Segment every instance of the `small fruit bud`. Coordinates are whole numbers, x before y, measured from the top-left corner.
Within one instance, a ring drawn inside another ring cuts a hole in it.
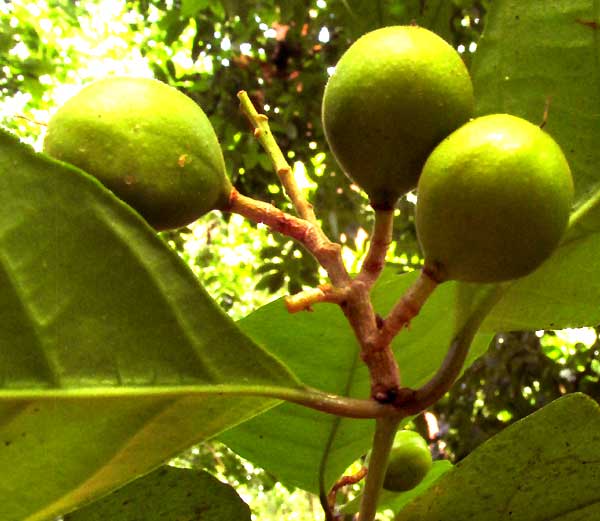
[[[418,433],[412,431],[404,430],[397,433],[394,441],[394,445],[391,451],[389,461],[384,480],[383,487],[388,490],[398,492],[410,490],[418,485],[428,473],[432,466],[432,457],[428,446],[426,442]]]

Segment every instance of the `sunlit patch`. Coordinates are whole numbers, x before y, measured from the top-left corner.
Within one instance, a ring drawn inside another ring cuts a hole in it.
[[[586,328],[578,328],[558,330],[544,334],[540,338],[541,347],[545,355],[552,360],[562,365],[566,364],[569,358],[575,355],[580,351],[589,349],[597,342],[597,334],[594,328],[584,327]],[[539,336],[538,332],[535,334]]]
[[[299,161],[295,161],[293,165],[293,175],[299,188],[302,190],[316,189],[317,185],[312,181],[310,179],[307,175],[306,167],[303,162]]]
[[[318,41],[322,43],[328,43],[330,39],[330,35],[329,31],[327,27],[322,27],[319,32],[318,37]]]
[[[440,431],[439,426],[436,416],[430,412],[425,412],[424,417],[427,425],[428,433],[428,439],[432,439],[436,438]]]

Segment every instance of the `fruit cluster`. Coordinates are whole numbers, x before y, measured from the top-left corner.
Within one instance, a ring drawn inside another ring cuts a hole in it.
[[[484,283],[505,281],[523,276],[535,270],[556,248],[566,227],[573,197],[573,183],[568,163],[556,142],[538,127],[521,118],[505,114],[496,114],[472,119],[474,100],[471,80],[459,54],[436,34],[417,26],[397,26],[379,29],[362,36],[343,55],[325,89],[322,115],[326,138],[335,157],[346,174],[367,193],[375,210],[392,208],[399,196],[417,186],[416,229],[425,258],[425,269],[436,281],[455,280]]]
[[[439,36],[417,26],[395,26],[375,30],[361,37],[344,53],[326,87],[323,99],[322,116],[325,135],[333,154],[347,175],[367,193],[374,210],[391,210],[401,195],[417,186],[416,229],[425,258],[425,271],[436,281],[500,282],[524,276],[537,268],[556,248],[565,230],[573,197],[573,183],[568,163],[556,142],[538,127],[518,117],[499,113],[473,119],[474,94],[469,74],[459,54]],[[111,78],[91,84],[65,104],[50,121],[44,149],[51,156],[71,163],[92,174],[160,230],[186,225],[212,209],[227,209],[231,190],[220,148],[211,123],[198,105],[177,90],[153,79]]]

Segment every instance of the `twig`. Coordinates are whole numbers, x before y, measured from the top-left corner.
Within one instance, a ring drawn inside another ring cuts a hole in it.
[[[301,311],[312,311],[312,305],[316,303],[323,302],[341,304],[347,299],[348,293],[348,288],[337,288],[327,284],[322,284],[315,288],[311,288],[285,298],[285,303],[289,313],[295,313]]]
[[[364,491],[361,502],[359,516],[359,521],[373,521],[375,517],[377,505],[384,479],[390,453],[398,426],[403,417],[400,414],[392,417],[381,418],[376,421],[376,428],[373,443],[373,447],[368,466],[368,472]]]
[[[390,313],[384,320],[383,326],[381,329],[381,341],[389,344],[402,328],[407,327],[412,319],[419,313],[421,308],[437,286],[438,282],[432,278],[426,270],[421,270],[419,276],[413,284],[404,294],[394,307]]]
[[[22,119],[39,126],[48,127],[48,123],[44,122],[38,121],[27,116],[20,114],[15,114],[14,117],[17,118]]]
[[[394,210],[376,210],[374,227],[370,242],[369,249],[361,267],[361,270],[356,279],[363,281],[370,287],[372,286],[379,276],[385,264],[385,259],[387,251],[391,242],[394,214]]]
[[[308,388],[295,389],[287,388],[267,389],[268,393],[261,393],[259,389],[254,395],[262,395],[279,398],[323,412],[348,418],[363,419],[369,419],[387,417],[399,413],[393,404],[382,404],[372,400],[351,398],[328,393],[307,387]]]
[[[341,254],[341,245],[331,242],[317,225],[284,212],[270,204],[247,197],[232,189],[228,207],[224,210],[239,214],[254,222],[266,224],[273,230],[284,234],[296,240],[305,246],[308,250],[326,270],[333,284],[337,286],[344,286],[349,283],[350,278],[344,266]]]
[[[298,186],[295,179],[291,168],[271,132],[267,116],[263,114],[259,114],[252,103],[247,93],[242,90],[237,95],[240,102],[240,107],[242,111],[247,117],[254,129],[254,135],[258,140],[272,161],[275,170],[283,186],[286,193],[292,202],[300,217],[314,224],[318,223],[312,205],[306,200]]]
[[[337,493],[340,489],[346,486],[355,484],[361,481],[367,475],[368,471],[367,466],[362,466],[360,470],[356,474],[342,476],[333,486],[331,490],[328,495],[328,505],[330,510],[334,511],[336,503]]]
[[[542,120],[539,126],[540,129],[544,129],[548,121],[549,114],[552,98],[551,96],[547,96],[545,103],[543,115]]]

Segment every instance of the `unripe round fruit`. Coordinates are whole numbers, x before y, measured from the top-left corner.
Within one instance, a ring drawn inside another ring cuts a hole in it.
[[[190,223],[212,209],[226,207],[232,186],[226,175],[223,157],[218,141],[210,122],[200,107],[192,100],[176,89],[156,80],[142,78],[112,77],[88,85],[59,109],[50,121],[43,149],[53,157],[74,165],[99,179],[102,183],[135,209],[154,227],[159,230],[181,227]]]
[[[438,281],[453,280],[484,283],[504,281],[521,277],[535,270],[556,248],[566,228],[573,199],[573,183],[568,163],[557,143],[539,127],[521,118],[504,114],[496,114],[478,118],[466,124],[446,138],[432,153],[426,163],[419,181],[416,214],[417,235],[425,257],[425,267]]]
[[[420,483],[432,467],[432,457],[428,446],[426,442],[418,433],[411,431],[404,430],[397,433],[394,441],[394,445],[391,451],[389,461],[384,480],[383,487],[388,490],[398,492],[410,490]]]
[[[326,138],[333,153],[345,173],[367,193],[374,208],[390,209],[401,195],[415,187],[422,167],[429,153],[441,140],[471,117],[473,108],[473,89],[468,72],[460,56],[448,43],[431,31],[415,26],[391,26],[372,31],[362,36],[343,54],[327,84],[323,97],[322,118]]]

